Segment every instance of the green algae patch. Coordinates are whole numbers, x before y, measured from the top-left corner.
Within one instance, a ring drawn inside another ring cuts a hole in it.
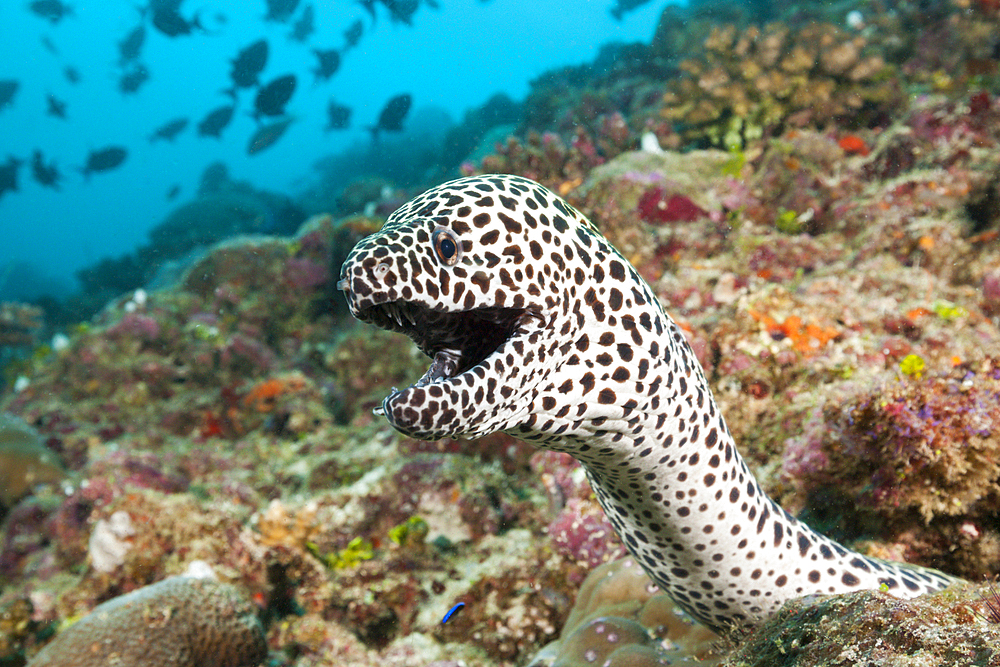
[[[1000,638],[1000,626],[988,623],[979,608],[983,604],[980,589],[970,583],[954,586],[938,594],[909,600],[901,600],[879,591],[864,591],[838,596],[801,598],[788,603],[764,625],[750,633],[746,639],[724,663],[722,667],[846,667],[850,666],[883,667],[902,665],[967,667],[997,665],[996,647]]]
[[[6,413],[0,413],[0,505],[9,507],[22,497],[28,494],[35,485],[58,482],[64,478],[66,473],[57,456],[45,446],[39,434],[30,426],[21,419]]]

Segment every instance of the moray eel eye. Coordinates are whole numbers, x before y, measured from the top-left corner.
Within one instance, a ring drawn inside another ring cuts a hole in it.
[[[459,258],[459,244],[457,239],[452,231],[443,227],[437,227],[432,234],[432,242],[435,253],[440,261],[449,267],[456,264]]]

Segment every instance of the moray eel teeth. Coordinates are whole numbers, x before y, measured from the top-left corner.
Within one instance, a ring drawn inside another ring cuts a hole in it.
[[[694,353],[649,286],[588,220],[548,189],[517,176],[487,175],[455,180],[427,191],[396,211],[378,232],[360,241],[345,260],[338,285],[357,319],[408,336],[431,359],[429,369],[412,386],[392,390],[378,411],[399,431],[416,439],[475,438],[502,430],[544,448],[570,453],[583,464],[597,498],[624,544],[655,582],[690,614],[716,631],[761,621],[792,597],[879,588],[904,599],[940,589],[957,580],[934,570],[864,557],[810,529],[767,497],[740,455]]]
[[[524,310],[496,308],[446,313],[430,310],[417,304],[402,302],[389,302],[369,307],[355,313],[358,319],[408,336],[432,361],[430,368],[416,384],[421,386],[436,380],[451,378],[467,371],[481,362],[516,334]]]
[[[382,328],[407,335],[432,361],[426,373],[412,385],[401,390],[394,389],[376,413],[386,416],[398,430],[416,435],[412,412],[398,407],[407,405],[416,391],[451,380],[461,382],[461,377],[506,346],[526,329],[523,324],[531,319],[525,309],[497,308],[477,308],[466,311],[444,312],[430,309],[418,303],[403,301],[388,301],[367,306],[354,311],[356,318]]]

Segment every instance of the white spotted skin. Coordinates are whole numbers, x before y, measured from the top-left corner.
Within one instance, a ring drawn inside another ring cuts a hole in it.
[[[903,599],[938,590],[957,580],[934,570],[863,557],[808,528],[767,497],[741,458],[694,353],[645,281],[584,217],[543,186],[518,176],[490,175],[456,180],[427,191],[395,212],[379,232],[359,242],[343,266],[341,286],[356,317],[411,335],[432,356],[427,331],[449,324],[429,323],[414,328],[374,315],[381,303],[409,302],[442,314],[500,307],[522,312],[510,335],[494,352],[466,372],[393,392],[382,405],[388,420],[400,431],[417,439],[476,438],[501,430],[546,448],[571,454],[584,465],[598,499],[627,548],[657,584],[694,617],[715,630],[760,622],[787,600],[806,595],[880,589]],[[431,237],[443,227],[460,247],[451,266],[436,253]]]

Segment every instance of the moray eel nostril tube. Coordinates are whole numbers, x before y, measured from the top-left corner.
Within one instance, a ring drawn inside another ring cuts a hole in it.
[[[811,530],[766,496],[741,458],[700,366],[679,328],[665,312],[648,285],[592,224],[559,197],[533,181],[505,174],[457,179],[427,191],[397,210],[379,231],[357,243],[344,264],[339,285],[357,319],[409,336],[432,360],[429,370],[412,386],[391,392],[381,409],[394,428],[417,439],[476,438],[501,430],[543,447],[571,454],[584,465],[595,493],[623,542],[653,580],[689,613],[714,630],[761,620],[789,599],[809,594],[878,589],[906,598],[941,589],[956,580],[934,570],[866,558]]]

